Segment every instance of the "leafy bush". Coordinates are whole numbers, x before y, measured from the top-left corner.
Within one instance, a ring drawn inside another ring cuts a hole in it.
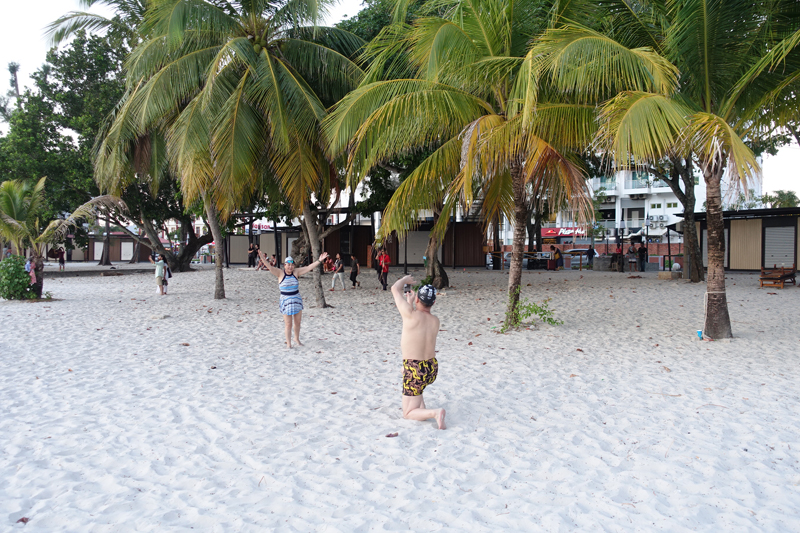
[[[25,265],[26,259],[21,256],[10,256],[12,257],[0,261],[0,297],[9,300],[18,300],[35,298],[35,294],[30,283],[31,279],[29,273],[25,271]]]
[[[432,276],[428,276],[424,278],[417,284],[412,287],[414,292],[418,292],[419,288],[425,285],[431,284],[433,278]]]
[[[553,312],[549,307],[548,303],[551,299],[546,299],[539,305],[533,302],[529,302],[526,298],[520,297],[517,305],[511,312],[510,317],[508,310],[506,314],[506,319],[500,330],[502,334],[511,329],[516,329],[525,324],[527,320],[533,317],[537,317],[543,322],[554,326],[563,324],[563,321],[555,318]],[[516,291],[519,295],[519,286]]]

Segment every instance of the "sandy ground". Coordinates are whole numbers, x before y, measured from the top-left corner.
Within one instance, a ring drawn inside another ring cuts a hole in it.
[[[370,270],[363,275],[362,290],[326,293],[335,309],[314,309],[310,278],[300,280],[306,301],[300,350],[285,351],[276,282],[269,274],[233,269],[226,272],[227,301],[212,300],[213,271],[180,274],[172,280],[169,297],[158,297],[150,274],[49,280],[45,289],[61,300],[47,303],[0,302],[2,371],[0,379],[0,530],[63,532],[196,531],[221,532],[256,531],[800,531],[800,441],[798,289],[760,290],[754,274],[731,274],[728,283],[734,342],[697,342],[695,332],[702,324],[704,286],[657,280],[654,272],[635,280],[618,273],[524,272],[523,295],[536,302],[547,298],[563,324],[497,335],[504,308],[506,273],[485,271],[455,272],[433,310],[440,316],[439,379],[424,393],[428,407],[446,407],[448,428],[401,419],[400,315]]]

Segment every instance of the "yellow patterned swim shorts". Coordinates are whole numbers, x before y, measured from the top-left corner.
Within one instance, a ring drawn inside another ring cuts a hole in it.
[[[403,359],[403,395],[408,396],[418,396],[423,394],[425,387],[433,383],[436,379],[438,372],[438,362],[435,357],[428,360],[419,360]]]

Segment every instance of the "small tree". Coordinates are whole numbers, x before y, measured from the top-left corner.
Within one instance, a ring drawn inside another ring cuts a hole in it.
[[[111,196],[99,196],[82,205],[66,218],[54,220],[45,225],[40,217],[44,202],[44,192],[46,177],[33,184],[28,181],[7,181],[0,184],[0,236],[13,243],[18,253],[30,248],[30,259],[37,279],[32,290],[37,298],[41,297],[44,278],[44,260],[47,245],[62,242],[68,231],[76,226],[84,219],[93,217],[98,206],[108,209],[125,209],[124,203],[118,198]]]

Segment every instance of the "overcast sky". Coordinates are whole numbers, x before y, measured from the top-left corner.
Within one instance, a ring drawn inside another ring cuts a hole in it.
[[[0,19],[0,94],[4,94],[9,88],[9,77],[6,67],[11,61],[19,63],[21,72],[20,81],[21,89],[31,84],[30,76],[44,61],[48,46],[43,34],[46,25],[69,11],[80,9],[78,0],[3,0],[3,15]],[[766,156],[763,162],[763,192],[769,192],[781,189],[795,190],[800,193],[800,149],[796,144],[781,149],[776,157]],[[328,24],[338,22],[346,15],[351,17],[359,12],[362,0],[342,0],[338,6],[332,9]],[[98,13],[103,13],[102,9],[92,10]]]

